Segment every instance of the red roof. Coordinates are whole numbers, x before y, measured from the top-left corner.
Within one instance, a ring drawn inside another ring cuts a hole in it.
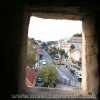
[[[77,37],[73,36],[68,38],[69,39],[73,39],[78,40],[83,38],[81,37]]]
[[[26,85],[28,86],[32,86],[33,82],[34,82],[36,74],[35,70],[27,67],[26,70]]]

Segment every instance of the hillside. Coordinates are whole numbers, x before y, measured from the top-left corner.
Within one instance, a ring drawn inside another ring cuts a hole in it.
[[[37,51],[38,46],[34,39],[32,38],[28,38],[27,49],[27,67],[28,65],[31,66],[35,64],[35,58],[37,53],[36,49]]]

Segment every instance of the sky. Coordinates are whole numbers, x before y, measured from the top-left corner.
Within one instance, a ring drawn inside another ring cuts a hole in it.
[[[64,20],[49,19],[38,18],[38,17],[33,16],[29,18],[31,19],[30,20],[28,32],[28,37],[33,38],[36,40],[47,41],[54,41],[62,39],[69,37],[70,37],[74,34],[78,33],[82,33],[82,23],[81,21],[67,20],[62,19]]]

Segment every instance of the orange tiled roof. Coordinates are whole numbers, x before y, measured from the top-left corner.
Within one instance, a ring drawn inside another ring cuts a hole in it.
[[[36,73],[35,70],[27,67],[26,70],[26,85],[28,86],[32,86],[33,83],[35,78]]]
[[[82,39],[82,37],[73,37],[70,39]]]
[[[68,38],[69,39],[73,39],[77,40],[78,39],[82,39],[82,37],[77,37],[73,36]]]

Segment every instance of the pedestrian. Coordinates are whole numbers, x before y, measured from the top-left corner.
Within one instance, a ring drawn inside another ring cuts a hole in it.
[[[75,69],[74,71],[73,69],[73,77],[74,75]]]

